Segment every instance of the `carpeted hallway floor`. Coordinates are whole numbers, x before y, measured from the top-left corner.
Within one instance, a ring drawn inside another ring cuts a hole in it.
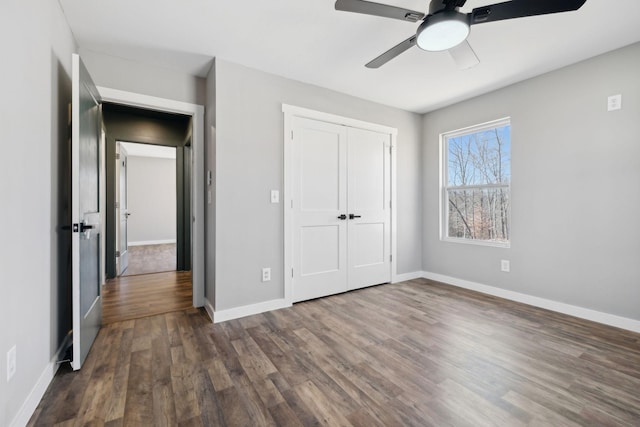
[[[128,276],[161,272],[176,271],[176,243],[172,244],[163,244],[151,245],[131,246],[128,248],[129,254],[129,266],[121,276]]]

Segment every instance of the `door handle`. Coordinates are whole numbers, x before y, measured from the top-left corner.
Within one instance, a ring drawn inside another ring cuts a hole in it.
[[[74,232],[75,233],[79,232],[82,233],[95,228],[94,225],[86,224],[84,222],[78,223],[80,224],[75,223],[72,225],[66,225],[61,227],[62,230],[70,230]]]
[[[346,214],[342,214],[337,217],[337,218],[341,220],[345,220],[347,219],[347,215]]]
[[[361,218],[361,215],[349,214],[349,219]]]

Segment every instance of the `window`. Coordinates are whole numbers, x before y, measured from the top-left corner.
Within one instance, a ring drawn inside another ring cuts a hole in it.
[[[510,239],[510,182],[511,178],[510,159],[511,152],[510,119],[506,118],[488,123],[442,134],[441,141],[443,187],[442,192],[442,239],[445,240],[508,247]]]

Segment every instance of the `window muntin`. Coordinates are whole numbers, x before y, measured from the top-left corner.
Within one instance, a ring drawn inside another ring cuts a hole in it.
[[[506,118],[484,124],[442,134],[441,138],[443,183],[442,202],[443,227],[441,237],[445,240],[508,247],[510,240],[510,192],[511,170],[510,162],[511,154],[510,120]]]

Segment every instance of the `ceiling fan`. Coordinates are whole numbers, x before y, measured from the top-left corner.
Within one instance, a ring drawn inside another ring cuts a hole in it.
[[[467,0],[434,0],[430,2],[428,14],[393,6],[361,0],[336,0],[335,10],[352,12],[397,19],[410,22],[422,21],[415,34],[385,52],[365,65],[368,68],[378,68],[415,45],[426,51],[440,51],[447,50],[461,69],[469,68],[479,63],[477,56],[467,41],[471,25],[516,18],[578,10],[587,0],[514,0],[475,8],[469,13],[463,13],[458,10],[465,4]]]

